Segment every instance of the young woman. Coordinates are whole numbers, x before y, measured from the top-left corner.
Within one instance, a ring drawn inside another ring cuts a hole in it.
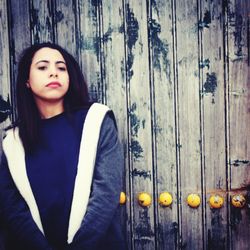
[[[13,127],[6,132],[6,136],[3,141],[3,153],[0,170],[0,212],[10,239],[6,244],[6,250],[59,250],[112,249],[116,250],[126,249],[122,233],[119,214],[119,198],[122,187],[123,160],[113,113],[105,105],[97,104],[89,104],[87,87],[79,66],[72,56],[58,45],[46,43],[31,46],[25,50],[19,64],[16,88],[18,119]]]

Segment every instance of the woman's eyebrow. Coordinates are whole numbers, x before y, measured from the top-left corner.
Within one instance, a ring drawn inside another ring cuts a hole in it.
[[[45,63],[49,63],[49,61],[47,60],[40,60],[34,64],[38,65],[37,64],[42,62]],[[67,64],[63,61],[56,61],[55,64],[61,64],[59,63]]]

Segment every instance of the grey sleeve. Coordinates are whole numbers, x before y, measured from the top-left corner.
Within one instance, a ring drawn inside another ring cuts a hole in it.
[[[70,249],[94,249],[94,248],[107,231],[114,215],[119,205],[120,193],[122,189],[122,185],[124,165],[123,156],[121,145],[118,139],[117,131],[112,112],[105,116],[101,129],[97,152],[97,154],[91,193],[86,213],[81,226],[75,236]]]

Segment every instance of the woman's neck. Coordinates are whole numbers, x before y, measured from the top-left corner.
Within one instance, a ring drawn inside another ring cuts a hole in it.
[[[36,101],[37,106],[40,113],[41,119],[47,119],[62,113],[64,112],[64,109],[63,102],[45,102],[47,103],[43,102]]]

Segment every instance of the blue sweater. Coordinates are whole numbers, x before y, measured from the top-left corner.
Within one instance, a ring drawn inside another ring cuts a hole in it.
[[[18,244],[10,245],[10,250],[17,249],[35,250],[38,249],[53,249],[60,250],[69,249],[73,250],[96,249],[104,249],[104,244],[107,249],[125,249],[125,245],[123,239],[119,222],[119,195],[121,190],[123,166],[121,150],[112,114],[112,112],[105,116],[102,126],[98,146],[96,163],[92,185],[92,190],[89,202],[85,216],[81,226],[70,245],[67,244],[67,237],[70,211],[78,160],[79,149],[83,126],[87,111],[83,109],[68,115],[64,113],[48,119],[42,120],[40,125],[41,137],[33,154],[25,156],[27,173],[29,180],[39,211],[45,235],[45,237],[37,227],[32,218],[27,205],[16,188],[9,171],[6,159],[4,154],[0,170],[0,207],[3,212],[5,222],[12,236],[12,243],[14,238]]]

